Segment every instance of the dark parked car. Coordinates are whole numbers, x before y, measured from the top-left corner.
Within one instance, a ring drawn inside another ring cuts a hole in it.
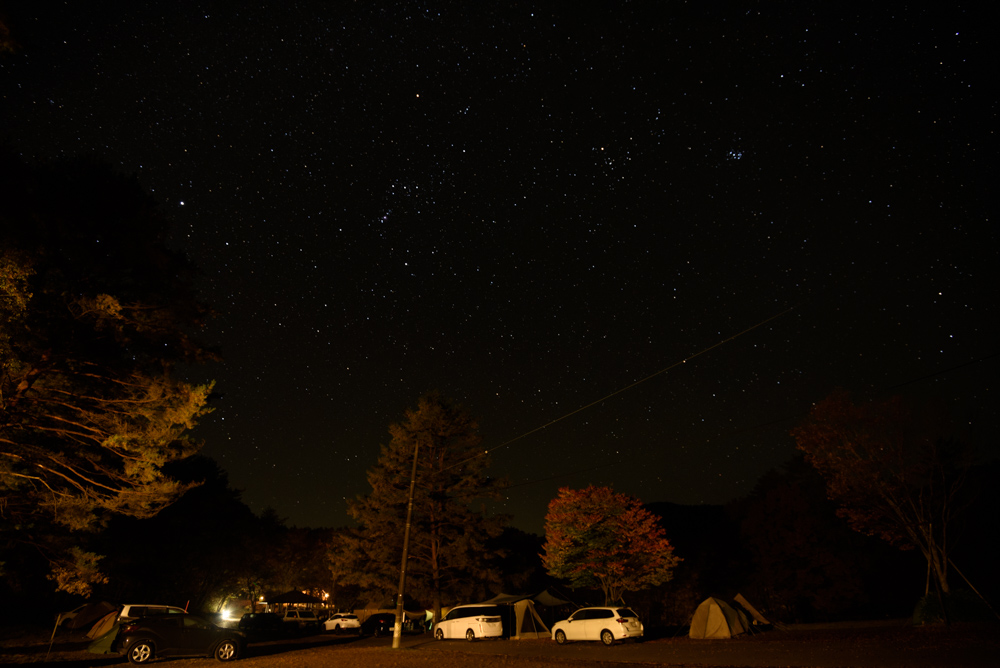
[[[369,635],[377,637],[394,634],[395,617],[395,613],[378,613],[373,615],[361,623],[361,635]]]
[[[241,632],[231,629],[223,629],[198,616],[186,614],[173,614],[146,618],[121,626],[117,646],[132,664],[143,664],[160,657],[189,656],[213,656],[222,662],[234,660],[242,654],[245,647],[245,638]]]
[[[273,636],[282,634],[285,628],[282,616],[274,613],[245,613],[238,622],[238,628],[252,638],[259,636]]]
[[[376,613],[361,623],[360,635],[369,635],[377,637],[389,635],[390,637],[394,632],[394,628],[396,615],[393,613]],[[402,628],[403,633],[422,633],[424,629],[420,625],[415,623],[408,618],[404,616]]]
[[[284,612],[282,619],[287,628],[292,629],[300,633],[317,633],[322,631],[322,623],[316,614],[313,610],[297,609],[289,609]]]

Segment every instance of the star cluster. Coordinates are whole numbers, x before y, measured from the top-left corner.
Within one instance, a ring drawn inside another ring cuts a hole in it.
[[[149,0],[87,7],[41,2],[11,10],[7,19],[22,48],[0,59],[0,139],[31,160],[92,155],[138,177],[177,222],[174,239],[204,270],[203,296],[219,313],[206,336],[224,349],[225,363],[207,370],[223,396],[197,432],[254,509],[271,506],[300,527],[345,524],[344,498],[367,491],[365,478],[392,423],[425,391],[438,388],[477,415],[498,475],[509,476],[515,524],[536,531],[557,486],[603,483],[653,502],[720,503],[749,493],[760,474],[792,456],[789,427],[838,385],[863,394],[901,389],[944,397],[990,424],[998,408],[989,381],[995,369],[997,255],[990,196],[996,97],[978,32],[984,21],[963,3],[925,9],[834,3],[607,3],[565,11],[550,3],[375,2],[189,3]]]

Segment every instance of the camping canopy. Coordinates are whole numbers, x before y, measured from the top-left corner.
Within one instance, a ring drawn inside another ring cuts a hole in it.
[[[753,606],[740,594],[737,594],[733,599],[738,609],[742,609],[752,617],[754,621],[752,623],[766,626],[770,626],[770,622]]]
[[[696,610],[692,618],[689,634],[690,638],[698,638],[717,639],[730,638],[747,632],[749,628],[749,622],[747,616],[741,610],[737,610],[722,600],[711,597],[701,603]]]
[[[504,632],[512,639],[537,639],[550,637],[550,630],[541,619],[535,609],[535,605],[531,595],[501,594],[481,603],[485,605],[492,605],[505,606],[507,611],[503,619]]]
[[[66,626],[71,629],[80,629],[89,626],[106,615],[111,612],[117,612],[119,606],[106,601],[100,601],[96,602],[92,602],[76,610],[76,614],[66,622]],[[60,617],[61,622],[63,615],[68,613],[62,613]]]
[[[370,617],[376,614],[395,614],[396,608],[393,602],[387,599],[378,601],[374,600],[368,602],[366,606],[362,608],[354,609],[352,612],[362,620],[366,620]],[[416,621],[424,621],[426,618],[427,610],[404,610],[404,619]]]
[[[568,605],[576,607],[576,604],[571,601],[564,598],[553,592],[551,588],[548,588],[531,598],[536,604],[544,606],[555,607],[564,605]]]
[[[117,629],[118,625],[117,619],[118,615],[118,611],[112,611],[96,622],[87,633],[86,636],[91,639],[99,638],[110,631],[112,628]]]
[[[270,604],[298,604],[321,603],[320,599],[296,590],[292,590],[273,597],[267,601]]]
[[[525,599],[511,604],[514,614],[513,625],[510,629],[510,639],[537,639],[550,637],[550,630],[541,619],[535,609],[534,601],[530,599]]]

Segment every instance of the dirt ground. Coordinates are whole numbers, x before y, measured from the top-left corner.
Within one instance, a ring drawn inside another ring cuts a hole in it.
[[[242,668],[327,668],[332,665],[372,668],[605,668],[629,666],[673,666],[693,668],[777,667],[824,668],[934,668],[938,667],[993,668],[1000,664],[1000,624],[912,627],[897,621],[877,624],[815,627],[793,627],[784,631],[772,631],[729,640],[695,640],[685,637],[653,639],[606,648],[597,643],[572,643],[562,647],[549,640],[491,641],[468,643],[463,641],[435,642],[428,635],[404,636],[401,649],[391,649],[391,638],[355,638],[326,635],[251,644],[238,665]],[[48,635],[36,629],[0,629],[0,665],[42,664],[66,668],[128,665],[123,656],[88,654],[86,639],[78,635],[57,635],[50,652]],[[157,660],[156,665],[194,668],[220,665],[213,659]]]

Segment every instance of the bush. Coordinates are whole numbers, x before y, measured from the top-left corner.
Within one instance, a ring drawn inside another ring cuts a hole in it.
[[[944,596],[944,602],[949,622],[978,622],[993,621],[995,617],[987,604],[976,594],[970,590],[961,589],[955,590]],[[916,605],[913,616],[913,623],[917,625],[943,623],[946,619],[942,611],[941,600],[935,592],[921,598]]]

